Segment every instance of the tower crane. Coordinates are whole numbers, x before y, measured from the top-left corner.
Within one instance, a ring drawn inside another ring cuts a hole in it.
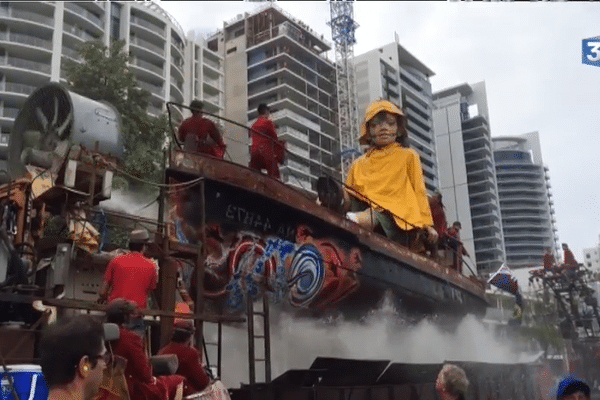
[[[338,104],[340,149],[341,161],[341,172],[344,180],[351,164],[358,153],[358,119],[356,85],[354,63],[354,55],[355,31],[358,25],[353,18],[353,0],[332,0],[329,2],[331,19],[328,23],[332,30],[332,38],[334,42]]]

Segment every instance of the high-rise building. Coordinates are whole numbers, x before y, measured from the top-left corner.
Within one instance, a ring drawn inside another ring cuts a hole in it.
[[[396,41],[355,57],[355,70],[357,93],[358,116],[364,118],[365,111],[370,102],[382,98],[388,100],[402,108],[406,115],[408,135],[411,148],[415,149],[420,155],[424,178],[427,189],[431,192],[436,189],[438,185],[436,153],[432,117],[433,104],[431,86],[429,79],[434,73]]]
[[[257,116],[257,106],[263,102],[270,106],[272,119],[276,125],[279,137],[287,141],[286,163],[281,167],[282,181],[310,192],[315,192],[317,178],[325,173],[339,178],[339,146],[335,69],[333,63],[326,58],[326,53],[332,46],[319,34],[272,3],[268,3],[249,13],[239,14],[234,20],[224,22],[223,29],[207,39],[208,48],[224,56],[226,111],[226,117],[240,123],[251,124]],[[247,163],[249,157],[248,130],[238,127],[230,127],[226,133],[232,137],[228,150],[234,160],[240,163]]]
[[[541,265],[546,248],[551,248],[556,257],[558,251],[553,203],[547,167],[543,165],[538,131],[522,135],[510,137],[494,137],[492,140],[502,223],[507,266],[511,268],[532,267]]]
[[[65,82],[65,75],[61,67],[63,60],[67,58],[78,61],[77,45],[85,41],[100,40],[106,45],[115,40],[124,39],[126,43],[125,50],[133,56],[131,67],[135,74],[139,85],[151,93],[149,113],[157,115],[165,111],[165,102],[188,103],[194,97],[204,100],[208,111],[221,114],[223,110],[221,56],[206,49],[201,40],[186,40],[183,30],[173,18],[154,2],[37,2],[1,2],[0,7],[0,129],[2,133],[10,133],[14,119],[28,96],[38,87],[51,82]],[[181,110],[174,109],[174,118],[179,121],[184,116]]]
[[[472,263],[474,257],[479,273],[490,273],[499,267],[505,260],[503,232],[493,155],[485,83],[481,82],[474,84],[463,84],[433,93],[435,107],[433,116],[439,174],[439,186],[446,209],[446,214],[450,223],[456,220],[462,222],[461,238],[471,256],[466,261]]]
[[[585,267],[595,272],[600,272],[600,235],[599,240],[596,247],[588,248],[583,249],[584,258],[583,263]]]

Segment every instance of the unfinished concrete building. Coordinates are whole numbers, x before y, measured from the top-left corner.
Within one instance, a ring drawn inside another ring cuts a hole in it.
[[[270,2],[251,13],[240,14],[233,20],[224,23],[224,28],[207,39],[208,48],[223,55],[224,59],[225,93],[225,117],[249,126],[257,117],[256,107],[261,103],[267,103],[271,110],[271,117],[276,125],[279,137],[287,142],[286,162],[281,169],[282,181],[314,193],[317,176],[328,174],[339,177],[339,142],[335,73],[335,67],[324,54],[332,48],[322,35],[315,33],[305,24],[291,16]],[[225,132],[229,153],[235,162],[247,164],[249,157],[249,137],[247,129],[228,125]]]

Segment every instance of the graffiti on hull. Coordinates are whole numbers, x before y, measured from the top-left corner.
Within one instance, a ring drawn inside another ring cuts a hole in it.
[[[205,296],[221,301],[228,311],[243,310],[247,299],[257,299],[262,290],[267,292],[272,302],[279,303],[286,302],[295,307],[318,310],[337,303],[358,289],[359,281],[356,273],[361,267],[361,254],[357,247],[345,249],[330,237],[317,237],[311,227],[306,224],[276,224],[268,216],[231,204],[224,205],[222,218],[207,221],[202,232],[202,225],[189,202],[196,202],[195,194],[176,193],[171,195],[169,212],[171,240],[187,243],[197,243],[201,238],[205,238],[206,261],[204,282]]]

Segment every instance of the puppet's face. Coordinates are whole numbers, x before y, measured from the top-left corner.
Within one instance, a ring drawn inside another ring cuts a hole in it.
[[[391,113],[384,112],[380,112],[369,121],[368,126],[371,143],[376,147],[384,147],[394,142],[398,133],[397,116]]]

